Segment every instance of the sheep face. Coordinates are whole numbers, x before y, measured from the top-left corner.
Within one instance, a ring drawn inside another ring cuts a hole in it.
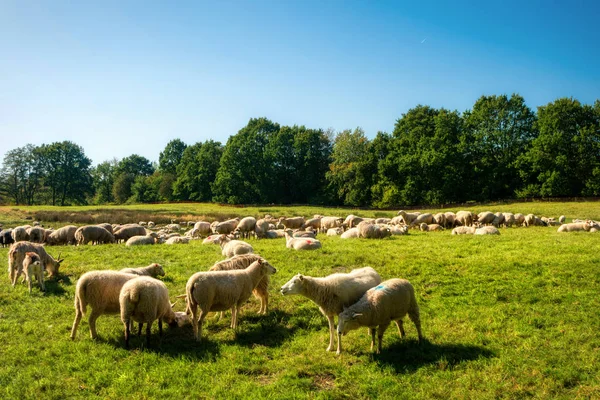
[[[174,321],[169,325],[174,327],[176,327],[175,326],[180,328],[191,324],[190,320],[186,312],[174,312],[175,316]]]
[[[265,275],[269,275],[273,274],[277,272],[276,268],[274,267],[268,262],[264,259],[263,260],[262,258],[250,264],[252,265],[256,263],[260,264],[261,268],[261,270]]]
[[[303,290],[303,286],[304,276],[300,274],[297,274],[284,285],[281,287],[280,291],[282,295],[287,295],[300,294]]]
[[[346,335],[349,331],[358,329],[361,326],[357,318],[362,315],[349,310],[345,310],[339,314],[338,319],[338,324],[337,331],[339,335]]]
[[[160,264],[156,263],[155,263],[151,265],[153,266],[156,273],[156,276],[165,276],[165,273],[163,268]]]

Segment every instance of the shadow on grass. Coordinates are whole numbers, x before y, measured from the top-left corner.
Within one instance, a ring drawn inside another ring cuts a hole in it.
[[[268,347],[275,347],[279,346],[290,338],[298,328],[297,324],[287,327],[292,315],[284,311],[278,310],[274,310],[265,315],[249,314],[238,318],[238,332],[232,340],[227,341],[228,344],[234,344],[247,347],[252,347],[255,345],[260,345]],[[228,319],[226,316],[226,321],[229,325],[231,318],[230,314]]]
[[[45,289],[45,295],[60,296],[64,295],[67,291],[62,286],[69,286],[72,284],[70,278],[66,275],[60,274],[44,281]]]
[[[413,372],[422,367],[427,365],[438,364],[440,369],[446,369],[465,361],[472,361],[481,358],[490,358],[496,356],[493,352],[485,347],[465,344],[440,344],[432,343],[426,339],[420,344],[415,340],[402,340],[390,346],[383,348],[381,354],[372,354],[373,360],[381,366],[389,366],[393,367],[396,373],[404,373]],[[364,345],[370,347],[370,341]]]

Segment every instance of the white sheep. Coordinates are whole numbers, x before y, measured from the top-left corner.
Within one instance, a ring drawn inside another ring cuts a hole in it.
[[[521,213],[515,213],[514,215],[515,221],[515,225],[520,226],[524,226],[525,219],[525,215]]]
[[[379,284],[382,281],[379,275],[371,266],[358,269],[354,269],[349,273],[336,273],[322,278],[306,276],[301,274],[297,274],[286,283],[281,289],[282,295],[291,295],[298,294],[308,298],[317,304],[321,312],[327,319],[329,324],[330,338],[329,345],[326,350],[331,352],[334,348],[335,325],[334,317],[342,312],[344,307],[348,307],[360,299],[367,290]],[[340,351],[340,344],[338,341],[338,351]]]
[[[441,213],[437,213],[433,216],[434,222],[434,223],[444,227],[446,226],[446,217],[445,213],[443,213],[439,212]]]
[[[268,235],[266,234],[269,229],[269,226],[270,222],[266,219],[260,219],[256,221],[255,228],[255,234],[256,238],[264,238]]]
[[[195,339],[199,341],[202,337],[202,328],[203,320],[209,312],[232,310],[231,328],[236,329],[238,324],[238,313],[240,308],[248,299],[261,280],[267,275],[276,273],[276,269],[261,258],[251,264],[246,269],[238,270],[197,272],[190,277],[186,285],[186,295],[187,309],[191,314],[191,319]]]
[[[239,222],[236,227],[235,231],[240,233],[242,238],[249,238],[251,233],[255,235],[255,231],[257,220],[253,217],[243,217]]]
[[[589,232],[594,225],[593,221],[589,220],[585,221],[587,222],[580,222],[564,224],[559,227],[557,231],[558,232],[568,232],[583,231],[587,231]]]
[[[146,228],[137,224],[127,224],[121,226],[114,230],[114,237],[117,242],[122,241],[126,241],[130,238],[136,236],[143,236],[147,234]]]
[[[421,223],[419,227],[421,231],[427,232],[430,231],[443,231],[444,229],[442,225],[436,224],[431,224]]]
[[[106,228],[96,225],[89,225],[78,228],[75,233],[75,238],[78,245],[83,245],[92,242],[92,244],[114,243],[115,239],[114,235],[109,232]]]
[[[305,222],[305,218],[300,216],[298,217],[291,217],[293,218],[281,217],[278,221],[279,223],[283,225],[285,229],[301,229]]]
[[[362,221],[357,225],[358,235],[359,238],[380,239],[391,236],[390,228],[383,226],[376,225],[365,221]]]
[[[190,237],[183,237],[177,236],[179,237],[172,237],[168,238],[165,242],[165,244],[171,245],[172,244],[188,244],[190,241]]]
[[[243,241],[230,239],[227,235],[221,235],[220,241],[219,243],[221,247],[222,251],[222,255],[228,257],[232,257],[235,255],[253,253],[253,247],[249,244]]]
[[[405,225],[409,225],[410,226],[415,219],[422,213],[418,212],[414,212],[410,213],[403,210],[399,210],[401,211],[398,211],[397,215],[402,217],[402,220]]]
[[[321,223],[322,217],[318,216],[315,216],[314,218],[306,220],[301,229],[305,229],[305,230],[310,227],[316,231],[319,231],[321,228]]]
[[[503,212],[504,221],[503,223],[505,227],[512,227],[514,224],[515,226],[516,221],[515,217],[513,213],[505,212],[504,214]]]
[[[562,214],[559,218],[559,222],[560,224],[564,224],[566,221],[566,217],[563,215]]]
[[[329,229],[341,227],[344,221],[344,219],[340,217],[330,216],[326,216],[328,217],[323,217],[320,222],[321,224],[321,231],[325,232]]]
[[[353,238],[358,238],[359,236],[358,228],[356,227],[352,228],[351,228],[343,232],[340,238],[344,239]]]
[[[496,217],[494,213],[487,211],[483,212],[480,212],[477,216],[477,217],[476,221],[483,225],[486,224],[491,224],[494,220],[495,216]]]
[[[494,226],[481,226],[483,227],[476,228],[474,234],[477,235],[500,235],[500,231]]]
[[[430,213],[424,213],[419,215],[409,224],[409,227],[418,227],[423,223],[429,224],[433,224],[434,223],[434,219],[432,214]]]
[[[34,276],[40,287],[41,291],[45,291],[44,278],[44,267],[42,263],[41,259],[37,253],[33,252],[27,252],[23,261],[23,269],[25,273],[25,279],[27,280],[28,284],[29,293],[31,294],[32,288],[32,279]]]
[[[338,349],[337,354],[341,354],[341,337],[350,331],[366,325],[371,333],[371,352],[374,348],[376,329],[378,339],[377,354],[381,353],[383,334],[393,320],[396,324],[401,338],[405,336],[402,319],[407,313],[417,329],[419,344],[422,338],[419,308],[412,285],[406,279],[389,279],[366,291],[358,301],[341,312],[338,317]]]
[[[393,235],[407,235],[409,231],[408,228],[408,226],[404,225],[395,225],[390,227],[390,233]]]
[[[134,236],[129,238],[126,242],[126,246],[150,245],[156,244],[158,242],[157,235],[156,233],[150,233],[152,234],[141,236]]]
[[[172,308],[175,303],[171,304],[169,300],[169,295],[167,287],[162,281],[146,276],[141,276],[125,282],[120,291],[119,300],[121,319],[124,325],[125,335],[125,346],[129,347],[129,340],[131,324],[134,321],[139,323],[139,332],[141,332],[143,324],[146,323],[146,339],[148,346],[152,323],[156,320],[158,320],[159,333],[162,337],[162,321],[166,322],[171,326],[184,326],[188,320],[187,314],[183,312],[174,312]]]
[[[23,273],[23,262],[27,252],[33,252],[39,255],[44,269],[48,271],[50,276],[54,276],[58,274],[59,267],[63,259],[60,259],[60,255],[55,259],[47,253],[42,245],[24,241],[23,241],[12,244],[8,253],[8,269],[9,277],[13,287],[15,286],[18,278]]]
[[[104,270],[100,271],[90,271],[83,274],[77,282],[74,301],[75,317],[71,332],[71,339],[75,339],[77,329],[82,317],[86,312],[87,305],[90,304],[91,310],[88,320],[91,338],[96,340],[97,336],[95,323],[97,318],[101,315],[106,314],[115,314],[120,312],[119,296],[121,289],[126,282],[139,276],[140,275],[131,274],[110,270]]]
[[[473,224],[474,220],[474,215],[473,213],[469,211],[465,211],[461,210],[456,213],[455,224],[455,225],[464,226],[470,226]]]
[[[286,247],[296,250],[314,250],[318,249],[322,247],[321,242],[317,239],[302,237],[296,238],[291,235],[291,231],[287,230],[285,233],[286,243]]]
[[[49,245],[61,245],[74,244],[76,243],[75,236],[78,227],[74,225],[67,225],[56,230],[49,234],[46,239],[46,243]]]
[[[150,276],[156,278],[160,276],[165,276],[165,272],[161,264],[153,263],[147,266],[135,268],[122,268],[119,272],[138,275],[139,276]]]
[[[476,229],[476,227],[472,226],[458,226],[453,229],[451,233],[453,235],[473,234],[475,233]]]
[[[445,222],[446,220],[444,227],[446,228],[450,228],[454,227],[456,218],[456,214],[453,212],[446,212],[444,213],[445,217]]]
[[[29,241],[29,234],[27,233],[27,229],[31,227],[29,226],[20,226],[13,228],[13,229],[11,234],[14,241],[14,242]]]
[[[236,219],[232,219],[221,222],[217,222],[213,228],[214,233],[225,234],[229,234],[233,232],[237,226],[239,222],[239,218],[234,218]]]
[[[336,228],[329,228],[327,231],[326,236],[338,236],[344,233],[343,228],[339,227]]]

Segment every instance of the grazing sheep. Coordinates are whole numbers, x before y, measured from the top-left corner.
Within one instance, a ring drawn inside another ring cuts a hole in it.
[[[256,254],[244,254],[242,255],[237,255],[222,261],[216,263],[208,270],[211,271],[241,270],[246,268],[254,262],[262,258]],[[260,308],[258,314],[266,314],[268,307],[268,289],[270,281],[270,275],[265,275],[259,282],[253,291],[254,296],[260,300]],[[263,259],[263,262],[267,263],[267,261]]]
[[[14,287],[19,276],[22,274],[23,262],[27,252],[34,252],[40,256],[41,262],[45,270],[49,271],[49,276],[54,276],[58,274],[59,267],[63,259],[60,259],[60,253],[56,260],[47,253],[42,245],[25,241],[12,244],[8,254],[8,269],[10,281]]]
[[[525,216],[525,218],[524,225],[528,227],[531,226],[547,226],[547,225],[542,219],[538,217],[533,214],[529,214]]]
[[[126,246],[150,245],[152,245],[157,244],[158,240],[157,235],[154,233],[150,233],[152,234],[141,236],[134,236],[129,238],[126,242]]]
[[[221,235],[220,241],[220,245],[222,250],[222,255],[229,258],[235,255],[253,253],[253,247],[249,244],[243,241],[237,240],[232,240],[225,235]]]
[[[559,218],[559,220],[558,220],[560,224],[564,224],[566,221],[566,217],[563,215],[562,214]]]
[[[3,247],[9,246],[14,243],[14,240],[12,236],[12,229],[5,229],[0,232],[0,244],[2,244],[2,248]]]
[[[26,230],[30,227],[28,226],[19,226],[12,229],[12,237],[14,242],[28,241],[29,240],[29,236]]]
[[[201,221],[199,221],[194,224],[194,228],[193,229],[197,231],[199,237],[205,237],[210,235],[212,231],[211,232],[211,227],[209,222]]]
[[[503,223],[505,227],[512,227],[514,224],[515,226],[516,220],[514,215],[515,214],[506,212],[507,213],[503,213],[504,220]]]
[[[360,299],[367,290],[379,284],[382,281],[379,275],[371,266],[358,269],[354,269],[349,273],[337,273],[324,277],[313,277],[297,274],[281,287],[281,295],[291,295],[298,294],[308,298],[317,304],[322,314],[327,318],[329,325],[330,338],[329,345],[326,350],[331,352],[334,348],[334,339],[335,325],[334,317],[342,312],[344,307],[348,307]],[[337,351],[341,350],[339,341]]]
[[[49,245],[59,245],[76,244],[75,234],[78,228],[77,226],[73,225],[67,225],[56,230],[49,234],[46,239],[46,243]]]
[[[305,218],[300,216],[298,217],[294,217],[290,218],[282,217],[278,220],[279,223],[283,225],[285,229],[301,229],[305,222]]]
[[[171,245],[172,244],[188,244],[190,240],[190,237],[183,237],[177,236],[179,237],[172,237],[168,238],[165,242],[165,244]]]
[[[296,238],[291,235],[289,230],[285,231],[286,245],[287,248],[291,248],[295,250],[315,250],[321,248],[321,242],[317,239],[301,237],[300,238]]]
[[[236,227],[235,231],[236,231],[240,233],[242,238],[249,238],[251,233],[255,234],[255,230],[257,221],[254,217],[243,217],[239,222]]]
[[[558,232],[570,232],[583,231],[587,231],[589,232],[595,224],[590,220],[585,221],[587,222],[581,222],[564,224],[559,227],[557,231]]]
[[[369,238],[380,239],[391,236],[391,233],[389,228],[362,221],[358,224],[357,228],[358,232],[358,238]]]
[[[380,225],[387,225],[391,223],[391,218],[376,218],[374,221],[375,224]]]
[[[325,217],[321,218],[321,230],[325,232],[329,229],[334,228],[342,227],[344,220],[344,219],[340,217],[331,216],[327,216],[329,217]]]
[[[456,214],[452,212],[446,212],[444,213],[445,217],[445,221],[446,221],[444,225],[445,228],[450,228],[454,227],[456,218]]]
[[[256,221],[255,228],[255,235],[257,239],[265,238],[267,235],[267,231],[269,230],[269,226],[270,222],[266,219],[260,219]]]
[[[33,252],[27,252],[23,261],[23,269],[25,273],[25,279],[27,280],[28,284],[29,293],[31,294],[32,288],[32,277],[35,277],[40,287],[41,291],[45,291],[44,278],[44,268],[41,259],[37,253]]]
[[[90,242],[93,244],[115,243],[115,237],[106,229],[100,226],[94,225],[89,225],[78,228],[75,233],[75,238],[78,245],[84,245]]]
[[[524,215],[521,213],[515,213],[514,215],[515,221],[515,225],[520,226],[524,226],[525,219],[525,215]]]
[[[375,353],[380,354],[382,347],[382,336],[393,320],[396,324],[401,338],[405,336],[402,319],[407,313],[417,329],[419,344],[422,338],[419,308],[412,285],[406,279],[392,279],[382,282],[377,286],[371,288],[355,303],[341,312],[338,317],[338,347],[337,354],[341,354],[341,337],[351,331],[363,326],[368,326],[372,338],[371,347],[372,352],[375,342],[376,327],[377,329],[378,345]]]
[[[498,229],[496,227],[492,226],[482,226],[482,227],[475,229],[474,235],[499,235],[500,233]]]
[[[316,231],[319,231],[321,228],[321,221],[322,217],[314,217],[314,218],[306,220],[302,226],[303,227],[300,228],[305,230],[310,227]]]
[[[339,237],[343,239],[354,238],[358,238],[359,236],[358,229],[359,228],[355,227],[347,230]]]
[[[149,276],[155,278],[162,276],[166,276],[163,268],[159,263],[153,263],[145,267],[131,268],[125,268],[120,270],[119,272],[137,275],[140,276]]]
[[[474,234],[476,229],[476,227],[472,226],[458,226],[453,229],[451,234],[454,235],[470,234]]]
[[[77,329],[82,317],[86,312],[88,303],[92,309],[88,320],[91,338],[96,340],[97,336],[95,323],[97,318],[101,315],[106,314],[116,314],[120,312],[119,295],[122,287],[128,281],[136,278],[140,275],[131,274],[110,270],[104,270],[100,271],[90,271],[83,274],[77,282],[74,301],[75,317],[71,332],[71,339],[75,339]]]
[[[421,223],[432,224],[434,223],[433,215],[430,213],[425,213],[417,216],[409,225],[409,227],[419,227]]]
[[[232,314],[231,328],[236,329],[238,324],[237,318],[239,309],[248,299],[261,280],[267,275],[276,273],[276,269],[261,258],[251,264],[246,268],[239,270],[215,271],[198,272],[191,276],[186,285],[186,296],[187,308],[191,313],[194,336],[198,342],[202,336],[202,328],[203,320],[210,311],[225,311],[231,308]],[[198,315],[198,307],[200,307],[200,311]]]
[[[472,226],[472,225],[474,221],[474,215],[472,212],[468,211],[460,211],[456,212],[455,225],[464,226]]]
[[[336,228],[329,228],[327,231],[326,236],[338,236],[344,233],[343,228],[339,227]]]
[[[500,212],[498,212],[493,215],[495,215],[493,221],[492,220],[492,225],[497,228],[504,224],[505,220],[505,218],[504,213]]]
[[[427,232],[428,231],[442,231],[444,230],[443,226],[442,226],[438,224],[431,224],[421,223],[419,227],[421,231]]]
[[[239,222],[239,218],[234,218],[236,219],[232,219],[225,221],[216,223],[216,224],[213,229],[214,233],[225,234],[225,235],[229,234],[233,232],[237,226]]]
[[[34,226],[27,229],[27,233],[29,237],[29,241],[33,243],[42,243],[44,242],[46,237],[46,233],[45,229],[39,226]]]
[[[445,213],[436,213],[433,217],[434,223],[439,225],[443,227],[445,227],[446,223],[446,217]]]
[[[404,210],[400,210],[397,214],[397,215],[402,217],[402,222],[406,225],[410,226],[417,217],[421,214],[420,212],[416,212],[408,213]]]
[[[139,333],[146,322],[146,341],[148,346],[151,327],[154,321],[158,319],[159,335],[162,336],[162,321],[166,322],[171,326],[183,326],[188,319],[186,313],[182,312],[175,313],[172,308],[175,303],[171,304],[169,300],[169,295],[167,287],[162,281],[146,276],[141,276],[125,282],[120,291],[119,300],[121,319],[124,325],[125,331],[125,346],[129,347],[129,341],[131,322],[134,321],[139,323]]]
[[[487,211],[486,212],[482,212],[477,215],[476,221],[483,225],[487,224],[491,224],[496,216],[491,212]]]
[[[144,227],[137,224],[128,224],[126,225],[121,225],[118,229],[114,230],[114,237],[117,242],[122,242],[120,241],[126,242],[130,238],[136,236],[143,236],[148,233]]]
[[[202,244],[220,244],[221,239],[222,235],[218,234],[214,234],[209,236],[203,240]]]

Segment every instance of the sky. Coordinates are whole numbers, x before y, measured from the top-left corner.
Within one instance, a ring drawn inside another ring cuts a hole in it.
[[[410,1],[259,0],[235,1],[60,1],[0,0],[0,157],[13,148],[69,140],[81,146],[94,164],[138,154],[156,162],[168,142],[177,138],[189,145],[210,139],[224,143],[252,118],[265,117],[282,125],[304,125],[309,128],[342,130],[362,127],[370,138],[379,131],[392,132],[396,120],[411,108],[421,104],[461,111],[469,110],[480,96],[519,93],[533,110],[560,97],[572,97],[590,105],[600,97],[600,2],[596,1]]]

